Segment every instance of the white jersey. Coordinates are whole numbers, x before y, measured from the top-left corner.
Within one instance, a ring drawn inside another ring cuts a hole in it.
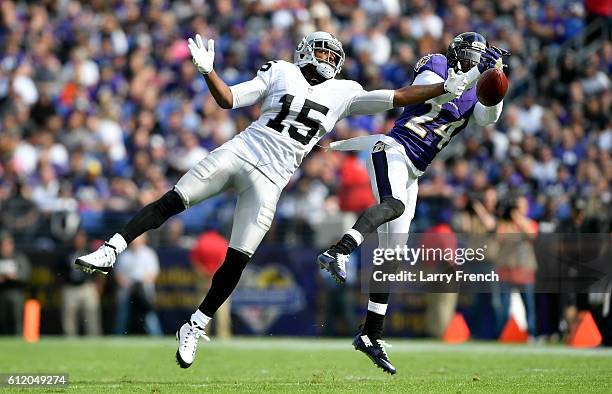
[[[233,98],[233,108],[239,108],[262,101],[261,115],[242,132],[218,148],[229,150],[261,170],[264,174],[281,188],[287,183],[306,155],[322,137],[333,129],[337,121],[352,114],[371,114],[384,111],[393,107],[393,90],[381,90],[366,92],[356,81],[331,79],[314,86],[309,84],[298,67],[292,63],[280,60],[267,62],[258,72],[254,79],[231,87]]]

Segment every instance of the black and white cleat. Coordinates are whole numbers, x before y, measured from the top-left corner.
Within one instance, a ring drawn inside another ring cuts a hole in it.
[[[360,333],[353,339],[353,344],[354,348],[368,356],[374,363],[378,367],[382,369],[386,372],[392,375],[396,373],[396,368],[391,363],[388,357],[385,347],[392,347],[381,339],[370,338],[367,334]]]
[[[189,368],[192,364],[195,358],[198,344],[198,339],[201,338],[205,339],[206,341],[210,341],[210,339],[202,329],[192,322],[185,322],[176,333],[176,338],[179,343],[179,345],[175,356],[177,364],[184,369]]]
[[[317,260],[321,269],[328,271],[336,282],[341,285],[345,284],[347,276],[346,271],[346,265],[349,260],[349,255],[342,254],[338,252],[332,248],[331,248],[326,251],[318,256]]]

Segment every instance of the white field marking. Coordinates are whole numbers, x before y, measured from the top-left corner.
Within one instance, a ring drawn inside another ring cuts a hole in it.
[[[234,387],[242,385],[255,384],[262,384],[274,386],[314,386],[327,385],[331,382],[314,382],[305,380],[303,381],[290,382],[276,381],[257,381],[233,382],[196,383],[192,383],[176,381],[140,381],[126,382],[122,384],[108,384],[101,382],[90,383],[78,385],[79,384],[71,384],[72,388],[90,388],[94,387],[115,388],[121,388],[127,385],[155,385],[163,387],[164,386],[183,386],[196,388],[219,387],[217,386],[230,387]],[[384,376],[381,378],[363,378],[359,380],[367,381],[382,381],[387,380]],[[343,378],[346,380],[352,380],[349,378]]]
[[[572,356],[612,357],[612,348],[580,349],[559,345],[502,344],[495,342],[469,342],[462,344],[446,344],[442,342],[415,339],[411,340],[391,338],[387,341],[393,345],[392,353],[406,352],[411,353],[427,352],[462,353],[482,353],[529,354],[538,354]],[[351,338],[338,339],[274,337],[236,337],[230,340],[216,340],[212,337],[210,342],[203,344],[202,348],[211,347],[217,349],[239,349],[254,350],[265,349],[290,351],[327,350],[353,350]],[[78,344],[95,343],[107,346],[132,347],[176,347],[177,343],[174,337],[156,338],[134,336],[118,338],[114,337],[107,337],[76,339],[66,339],[59,337],[43,337],[40,344],[60,344],[73,343]]]

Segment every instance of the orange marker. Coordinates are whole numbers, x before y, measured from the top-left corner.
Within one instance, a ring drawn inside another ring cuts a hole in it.
[[[511,316],[510,316],[499,338],[499,342],[512,343],[526,343],[528,340],[528,332],[525,330],[520,328],[515,319]]]
[[[24,309],[23,336],[25,341],[30,342],[38,342],[40,335],[40,313],[41,309],[39,301],[35,299],[30,299],[25,302]]]
[[[572,331],[568,340],[568,345],[574,347],[580,347],[584,348],[589,347],[596,347],[600,345],[602,341],[602,337],[590,311],[586,311],[584,312],[580,312],[577,323],[574,330]]]
[[[449,343],[461,343],[467,341],[470,337],[470,332],[468,327],[461,313],[456,313],[452,319],[445,332],[442,338],[443,341]]]

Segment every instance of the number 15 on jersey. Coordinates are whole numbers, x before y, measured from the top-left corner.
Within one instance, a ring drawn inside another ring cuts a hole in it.
[[[290,137],[306,146],[318,132],[321,124],[315,119],[308,117],[311,110],[316,111],[324,115],[327,115],[329,108],[306,99],[299,113],[294,120],[302,124],[308,129],[306,135],[301,134],[294,125],[287,126],[282,123],[289,115],[290,107],[295,97],[290,94],[286,94],[281,97],[280,101],[282,108],[275,118],[269,120],[267,126],[281,133],[288,129],[288,133]]]

